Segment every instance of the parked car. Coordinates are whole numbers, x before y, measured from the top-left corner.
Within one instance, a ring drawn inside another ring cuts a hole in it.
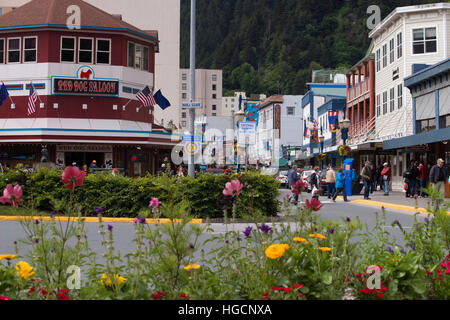
[[[288,172],[287,170],[283,170],[281,171],[280,171],[275,179],[280,182],[281,187],[286,188],[288,188]]]
[[[309,182],[308,183],[309,177],[314,171],[315,170],[304,170],[302,171],[301,172],[301,178],[306,184],[306,186],[305,191],[309,193],[313,190],[312,189]]]

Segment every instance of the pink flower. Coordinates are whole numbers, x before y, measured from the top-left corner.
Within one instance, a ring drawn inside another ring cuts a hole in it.
[[[4,196],[0,197],[0,202],[3,203],[10,203],[14,207],[18,207],[18,202],[24,201],[21,199],[22,195],[22,190],[19,184],[13,187],[11,184],[8,184],[4,190],[3,195]]]
[[[82,185],[84,181],[85,174],[82,170],[81,172],[77,167],[71,166],[67,166],[62,174],[62,178],[61,182],[64,183],[66,188],[72,191],[75,186],[80,186]]]
[[[0,300],[13,300],[11,298],[4,296],[0,296]]]
[[[292,187],[292,193],[300,195],[305,189],[306,185],[306,183],[301,180],[299,180],[293,184]]]
[[[160,208],[161,202],[156,198],[152,197],[150,202],[149,204],[149,208]]]
[[[315,199],[317,198],[312,198],[311,201],[307,200],[305,202],[305,207],[308,209],[313,209],[315,211],[319,211],[322,207],[323,206],[320,201],[321,200]]]
[[[239,196],[240,193],[243,187],[243,186],[239,180],[232,180],[231,182],[227,182],[223,191],[223,194],[227,196],[233,196],[231,197],[238,196]]]

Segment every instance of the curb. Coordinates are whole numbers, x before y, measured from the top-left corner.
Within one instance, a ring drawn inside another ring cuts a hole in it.
[[[17,221],[21,219],[28,219],[33,220],[38,219],[41,221],[51,221],[51,218],[47,216],[0,216],[0,221]],[[134,223],[134,218],[120,218],[102,217],[102,222],[113,222],[130,223]],[[153,219],[147,218],[145,223],[169,223],[172,221],[169,219]],[[98,217],[81,217],[86,222],[99,222]],[[70,217],[64,217],[58,216],[54,217],[55,221],[68,221]],[[203,223],[203,219],[193,219],[188,223],[198,224]],[[182,221],[181,219],[175,219],[174,222],[178,223]],[[71,217],[70,216],[71,220],[76,220],[78,217]]]
[[[428,213],[427,209],[423,208],[416,208],[411,206],[401,205],[389,203],[370,200],[353,200],[350,202],[355,203],[365,204],[367,205],[379,207],[383,207],[387,208],[400,210],[413,212]],[[447,213],[450,215],[450,212]]]

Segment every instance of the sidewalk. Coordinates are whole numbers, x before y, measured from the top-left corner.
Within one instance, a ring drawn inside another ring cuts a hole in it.
[[[379,207],[383,206],[386,208],[396,209],[409,211],[414,212],[418,211],[423,213],[427,212],[426,208],[430,205],[431,199],[427,198],[418,198],[415,200],[414,198],[406,198],[404,192],[394,191],[390,191],[389,196],[384,196],[384,191],[375,191],[373,194],[369,195],[370,200],[365,200],[362,191],[360,195],[349,196],[347,199],[355,203],[359,203]],[[416,200],[417,201],[418,210],[415,208],[416,204]],[[337,199],[343,200],[341,196]],[[449,202],[450,198],[445,201]]]

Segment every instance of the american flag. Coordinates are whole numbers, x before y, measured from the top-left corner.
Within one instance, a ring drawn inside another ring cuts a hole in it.
[[[142,91],[137,94],[137,99],[144,105],[142,106],[148,107],[153,106],[157,104],[153,96],[153,94],[151,90],[150,90],[148,86],[146,86]]]
[[[36,111],[36,109],[35,104],[38,98],[37,95],[37,93],[32,83],[30,86],[30,92],[28,100],[28,115],[30,115]]]

